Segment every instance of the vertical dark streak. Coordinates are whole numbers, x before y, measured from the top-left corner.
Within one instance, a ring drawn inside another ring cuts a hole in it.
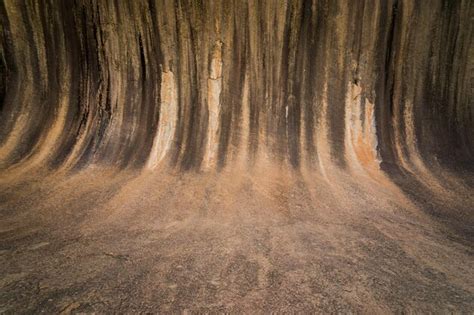
[[[382,26],[388,18],[387,13],[390,14],[388,31],[379,33],[378,44],[377,50],[382,50],[385,52],[383,56],[383,65],[379,70],[383,80],[377,80],[376,87],[376,116],[377,134],[380,146],[380,152],[382,159],[382,168],[386,165],[395,163],[394,158],[391,125],[391,120],[393,104],[394,72],[394,62],[393,58],[395,46],[394,45],[397,15],[398,9],[398,0],[394,0],[391,7],[387,9],[387,6],[383,5],[379,22]]]

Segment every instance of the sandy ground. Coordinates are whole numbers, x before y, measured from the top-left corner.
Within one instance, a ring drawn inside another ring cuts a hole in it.
[[[266,313],[271,312],[364,313],[470,313],[474,308],[474,268],[472,234],[472,212],[467,214],[464,230],[448,229],[447,216],[434,216],[414,202],[400,188],[384,177],[372,178],[332,170],[324,177],[311,172],[281,171],[278,167],[262,166],[251,171],[225,170],[219,173],[178,173],[162,170],[154,172],[119,172],[97,168],[66,176],[34,174],[0,182],[0,313],[55,313],[222,312]],[[440,201],[426,201],[439,214],[462,204],[468,210],[473,204],[472,190],[459,184],[459,189]]]

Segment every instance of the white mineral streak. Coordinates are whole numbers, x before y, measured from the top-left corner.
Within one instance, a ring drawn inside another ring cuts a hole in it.
[[[208,80],[208,86],[207,97],[209,118],[208,119],[207,144],[204,162],[206,167],[212,167],[215,163],[218,149],[219,139],[219,121],[221,105],[220,102],[220,96],[222,88],[222,42],[218,41],[215,44],[210,67],[210,74]]]
[[[246,75],[244,81],[242,101],[242,119],[240,129],[240,134],[241,152],[242,160],[245,160],[248,156],[249,132],[250,134],[250,113],[249,94],[248,75]]]
[[[318,158],[319,168],[323,177],[327,179],[326,167],[328,166],[325,164],[330,162],[330,155],[328,139],[327,112],[328,114],[328,102],[327,89],[328,91],[327,81],[325,80],[321,102],[321,111],[318,124],[316,138],[316,145],[318,154]]]
[[[345,141],[344,139],[346,160],[348,164],[351,168],[360,170],[361,166],[357,157],[354,147],[357,143],[357,139],[362,135],[361,106],[361,88],[357,84],[353,84],[349,82],[345,102]]]
[[[345,146],[346,158],[348,165],[354,169],[371,168],[379,169],[380,160],[377,149],[378,142],[376,134],[375,117],[374,104],[365,98],[365,107],[364,116],[362,116],[362,88],[356,84],[349,83],[346,97],[345,118]]]
[[[174,76],[171,70],[167,72],[162,72],[161,91],[161,101],[159,121],[157,132],[154,138],[151,152],[147,164],[147,169],[154,169],[165,156],[171,146],[175,132],[176,127],[178,103],[177,105],[178,95]]]

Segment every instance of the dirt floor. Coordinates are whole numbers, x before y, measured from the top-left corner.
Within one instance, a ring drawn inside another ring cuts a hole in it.
[[[474,269],[471,212],[457,215],[466,219],[452,225],[440,213],[470,208],[474,203],[471,189],[456,182],[456,193],[447,190],[443,199],[425,200],[424,208],[408,197],[408,193],[382,176],[372,178],[332,170],[323,175],[258,167],[251,172],[223,171],[219,173],[125,172],[96,168],[70,175],[51,175],[32,174],[0,182],[0,314],[53,313],[226,312],[264,313],[271,312],[364,313],[470,313],[474,308]]]

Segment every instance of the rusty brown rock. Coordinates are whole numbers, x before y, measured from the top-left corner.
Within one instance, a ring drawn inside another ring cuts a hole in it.
[[[3,267],[0,283],[0,312],[171,312],[180,311],[293,312],[469,312],[473,309],[474,163],[474,57],[473,25],[474,5],[473,1],[345,0],[228,0],[97,1],[93,0],[7,0],[0,2],[0,263]]]

